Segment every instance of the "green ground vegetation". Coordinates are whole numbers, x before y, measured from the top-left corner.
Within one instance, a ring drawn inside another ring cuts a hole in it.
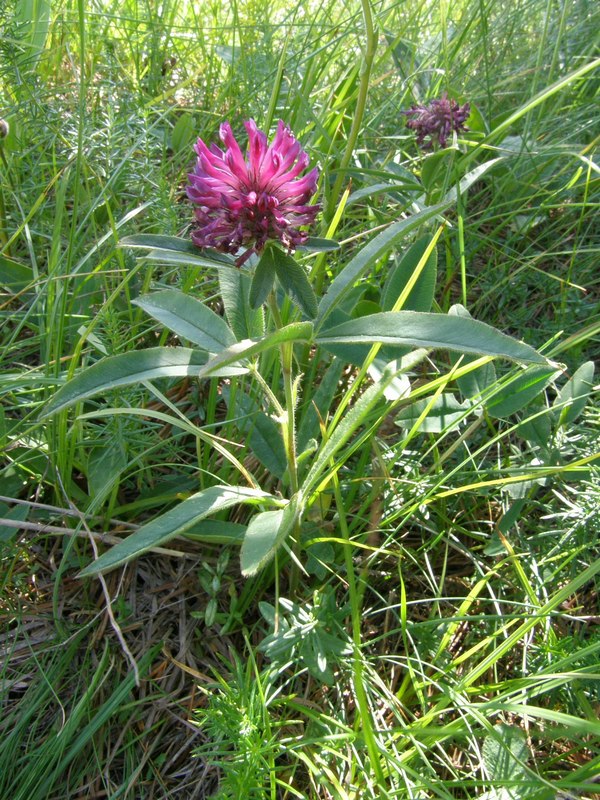
[[[362,1],[198,0],[25,0],[0,6],[0,207],[0,704],[0,797],[12,800],[226,798],[345,800],[594,800],[600,797],[599,412],[593,370],[600,351],[598,99],[600,15],[592,0],[444,0]],[[340,250],[306,255],[303,262],[319,297],[374,239],[405,219],[407,228],[363,263],[346,320],[390,310],[417,268],[424,270],[405,308],[472,316],[536,348],[552,364],[525,367],[501,359],[474,364],[475,357],[429,352],[368,405],[362,393],[378,385],[383,363],[365,351],[289,345],[304,390],[295,397],[299,470],[308,469],[329,420],[355,420],[323,466],[295,541],[249,578],[240,572],[240,547],[249,521],[249,506],[237,503],[104,576],[78,577],[98,556],[201,490],[253,482],[276,497],[289,483],[277,426],[263,400],[265,388],[284,397],[278,353],[264,349],[241,376],[124,381],[56,411],[56,393],[105,357],[191,343],[147,315],[134,300],[153,291],[175,289],[226,315],[233,301],[213,269],[166,250],[122,247],[125,236],[189,236],[193,213],[184,192],[196,137],[213,142],[224,119],[239,133],[250,116],[266,131],[284,118],[321,171],[317,236],[336,239]],[[401,111],[444,94],[473,106],[467,130],[442,150],[420,151]],[[416,402],[401,402],[408,380]]]

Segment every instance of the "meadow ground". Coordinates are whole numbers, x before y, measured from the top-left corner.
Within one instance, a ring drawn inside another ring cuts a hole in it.
[[[599,412],[593,367],[600,350],[598,100],[600,14],[589,0],[432,0],[323,2],[142,0],[23,0],[1,5],[0,76],[0,562],[0,799],[5,800],[224,798],[587,800],[600,799]],[[314,238],[313,246],[289,256],[270,247],[237,270],[227,255],[197,250],[189,243],[194,214],[185,192],[197,137],[215,143],[225,119],[245,147],[244,121],[252,118],[271,138],[282,118],[319,170]],[[469,118],[444,137],[420,147],[405,111],[444,97],[469,106]]]

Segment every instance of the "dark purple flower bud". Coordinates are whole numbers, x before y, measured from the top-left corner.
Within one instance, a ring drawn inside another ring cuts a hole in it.
[[[445,92],[441,98],[432,100],[428,105],[414,105],[408,110],[400,113],[413,118],[407,120],[407,127],[415,131],[417,135],[417,144],[422,147],[431,147],[436,141],[441,147],[445,147],[449,136],[455,131],[467,130],[465,123],[470,113],[470,103],[460,106],[454,99],[448,99]],[[424,145],[426,135],[430,141]]]
[[[310,161],[288,127],[281,120],[270,146],[265,134],[259,130],[252,119],[244,123],[249,139],[247,152],[244,156],[228,122],[221,125],[220,137],[225,146],[225,151],[213,144],[209,147],[199,138],[194,148],[198,156],[194,171],[189,174],[188,197],[195,206],[196,224],[192,233],[192,240],[197,246],[214,248],[222,252],[235,253],[242,247],[250,248],[239,263],[243,262],[253,252],[261,252],[268,240],[279,240],[290,251],[307,240],[308,234],[302,228],[312,224],[320,208],[318,204],[308,205],[317,188],[318,172],[316,168],[303,175]]]

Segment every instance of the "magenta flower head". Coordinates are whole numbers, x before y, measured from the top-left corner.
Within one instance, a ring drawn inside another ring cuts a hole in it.
[[[220,137],[225,146],[225,151],[213,144],[209,147],[199,138],[194,148],[198,158],[193,172],[189,174],[188,197],[195,205],[196,224],[192,233],[192,240],[197,246],[213,248],[226,253],[235,253],[242,247],[250,248],[237,262],[242,264],[252,252],[261,252],[268,240],[279,240],[289,252],[309,237],[302,228],[313,223],[321,206],[309,203],[316,190],[319,172],[316,168],[302,176],[309,164],[309,159],[288,127],[281,120],[270,146],[265,134],[257,128],[253,119],[244,123],[249,139],[248,150],[244,156],[228,122],[220,126]]]
[[[470,113],[470,106],[468,102],[461,107],[454,99],[448,99],[445,92],[441,98],[432,100],[428,105],[414,105],[408,110],[400,113],[413,118],[407,120],[407,127],[417,132],[417,144],[423,147],[425,138],[429,136],[429,142],[425,147],[432,146],[436,139],[441,147],[445,147],[449,136],[454,131],[459,132],[466,129],[465,123]]]

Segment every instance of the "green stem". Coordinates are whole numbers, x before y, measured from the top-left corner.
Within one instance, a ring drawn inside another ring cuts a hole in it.
[[[340,161],[337,178],[329,195],[324,213],[324,220],[328,224],[334,216],[337,202],[341,191],[342,184],[345,179],[345,170],[351,160],[354,149],[361,127],[367,99],[371,71],[377,44],[377,37],[374,26],[369,0],[361,0],[366,39],[361,66],[361,78],[355,112],[351,128],[343,155]]]
[[[295,436],[295,402],[292,372],[293,356],[293,342],[284,342],[279,348],[285,399],[284,413],[281,418],[282,433],[286,455],[290,488],[292,496],[298,491],[298,481],[297,460]],[[282,328],[282,321],[275,294],[272,290],[269,296],[268,301],[273,320],[277,329]]]
[[[286,412],[284,426],[284,434],[291,494],[296,494],[298,486],[297,460],[295,434],[295,401],[292,375],[293,343],[287,342],[280,346]]]
[[[457,227],[459,251],[459,257],[461,281],[461,289],[462,303],[465,308],[467,307],[467,286],[466,263],[465,248],[464,225],[464,219],[465,213],[464,200],[460,188],[460,180],[457,180],[456,190],[457,192]]]
[[[5,204],[4,191],[2,186],[0,183],[0,249],[8,256],[10,256],[8,230],[9,230]],[[7,183],[11,183],[8,163],[4,151],[2,142],[0,140],[0,157],[6,172],[7,179]]]
[[[383,788],[384,776],[380,761],[380,754],[372,724],[372,717],[365,688],[364,665],[361,650],[361,630],[362,606],[364,590],[360,591],[355,574],[349,530],[345,514],[345,506],[341,491],[338,477],[336,472],[333,477],[334,494],[339,520],[340,531],[344,542],[343,546],[345,561],[352,620],[353,656],[353,685],[356,702],[359,713],[356,724],[362,732],[370,760],[378,785]]]
[[[336,214],[343,183],[345,179],[345,172],[351,160],[362,125],[369,88],[371,72],[377,45],[377,36],[374,25],[371,11],[370,0],[361,0],[365,32],[365,43],[360,71],[360,83],[354,116],[344,152],[339,163],[338,172],[335,182],[326,200],[323,215],[324,228],[329,229]],[[317,297],[321,295],[324,279],[324,258],[318,258],[311,275]]]
[[[279,330],[283,325],[280,312],[277,303],[277,299],[274,291],[272,290],[269,295],[268,300],[269,308],[275,324],[276,329]]]
[[[279,346],[285,401],[283,412],[280,416],[282,434],[286,456],[290,498],[296,495],[299,488],[296,443],[296,426],[295,421],[296,399],[292,372],[293,360],[293,342],[284,342]],[[294,553],[296,557],[293,561],[289,579],[289,592],[291,596],[295,594],[299,579],[298,556],[300,546],[299,523],[297,523],[292,534],[295,539]],[[282,328],[282,321],[276,298],[275,292],[271,291],[268,301],[274,323],[277,329]]]

